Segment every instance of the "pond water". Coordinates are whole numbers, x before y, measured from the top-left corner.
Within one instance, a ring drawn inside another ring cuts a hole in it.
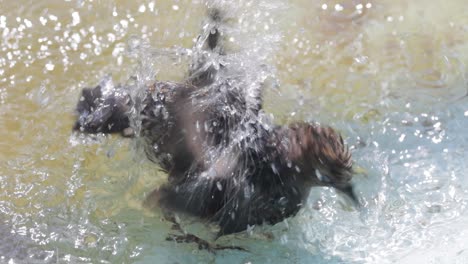
[[[4,129],[0,138],[0,263],[361,263],[468,263],[468,257],[468,89],[468,19],[465,0],[412,0],[363,1],[357,0],[217,1],[232,17],[232,50],[268,65],[273,85],[265,91],[265,108],[279,124],[301,119],[329,124],[341,132],[352,149],[356,173],[354,183],[364,205],[361,209],[350,208],[332,189],[314,188],[307,204],[296,216],[274,226],[257,227],[249,234],[243,233],[219,238],[215,243],[245,247],[249,252],[228,250],[212,253],[199,249],[193,244],[179,244],[165,240],[172,228],[160,212],[147,210],[142,206],[145,196],[165,180],[165,175],[135,149],[134,141],[117,137],[72,135],[71,129],[74,119],[73,112],[82,87],[96,85],[105,75],[112,75],[115,82],[125,82],[132,76],[154,76],[166,80],[183,80],[187,62],[177,51],[190,49],[201,30],[206,14],[205,2],[200,0],[134,0],[58,0],[18,1],[0,0],[0,126]],[[214,237],[211,227],[191,218],[180,216],[182,227],[212,242]]]

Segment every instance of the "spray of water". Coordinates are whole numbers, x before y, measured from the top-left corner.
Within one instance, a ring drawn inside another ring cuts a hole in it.
[[[224,125],[221,129],[231,141],[231,145],[203,146],[204,160],[214,163],[218,156],[228,156],[234,145],[256,134],[249,126],[249,122],[259,122],[271,129],[272,117],[260,113],[262,92],[266,89],[272,89],[277,83],[275,76],[274,67],[269,66],[281,39],[281,33],[276,26],[273,12],[279,12],[283,6],[279,1],[227,1],[209,0],[204,3],[207,10],[207,18],[202,22],[200,35],[195,40],[192,48],[176,47],[155,47],[136,36],[132,37],[128,42],[128,54],[137,59],[139,63],[134,75],[127,84],[119,88],[121,93],[129,94],[132,100],[130,123],[136,135],[141,135],[144,109],[153,106],[148,104],[160,100],[157,89],[153,94],[148,94],[148,88],[154,85],[155,80],[160,80],[159,72],[165,67],[182,69],[185,73],[178,82],[197,85],[197,89],[191,96],[193,112],[209,111],[228,120],[237,120],[221,124],[212,119],[196,125],[197,132],[219,130],[219,126]],[[159,105],[154,117],[162,122],[168,122],[169,114],[163,105]],[[137,138],[135,148],[137,155],[141,154],[140,149],[147,148],[148,142]],[[152,138],[149,143],[151,150],[145,149],[148,154],[159,147]],[[215,34],[217,43],[210,43],[210,36]],[[264,27],[260,37],[258,26]],[[260,26],[256,21],[263,21]],[[162,159],[158,156],[152,160]],[[175,83],[172,88],[178,89]],[[235,126],[240,122],[243,126]],[[153,100],[147,100],[150,95]]]

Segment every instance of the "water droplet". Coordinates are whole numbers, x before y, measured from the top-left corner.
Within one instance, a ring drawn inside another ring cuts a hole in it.
[[[278,169],[277,169],[275,164],[273,163],[271,164],[271,168],[273,172],[273,173],[279,175]]]
[[[80,16],[78,12],[73,12],[72,15],[72,25],[75,26],[79,24],[80,22]]]
[[[403,142],[406,136],[405,134],[401,134],[398,140],[400,141],[398,142]]]
[[[26,19],[24,19],[24,25],[25,23],[26,27],[31,28],[33,24],[32,23],[30,20]]]
[[[334,7],[337,12],[343,11],[344,7],[340,4],[336,4]]]
[[[121,24],[123,28],[127,28],[128,26],[128,21],[124,19],[120,21],[120,25]]]
[[[0,28],[6,28],[6,17],[4,16],[0,16]]]
[[[152,12],[154,11],[155,3],[154,2],[150,2],[148,5],[149,10]]]
[[[50,71],[54,70],[55,66],[55,65],[50,62],[48,62],[45,66],[48,71]]]
[[[295,170],[299,173],[301,172],[301,169],[297,166],[295,166]]]
[[[134,36],[130,38],[127,43],[129,52],[134,52],[138,49],[141,44],[141,42],[140,38]]]

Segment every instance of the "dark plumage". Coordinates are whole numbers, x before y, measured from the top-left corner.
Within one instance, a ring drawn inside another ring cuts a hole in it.
[[[99,85],[94,88],[86,88],[82,90],[82,94],[77,105],[76,110],[79,115],[73,129],[88,133],[96,133],[100,132],[105,133],[109,133],[122,132],[130,126],[127,114],[130,109],[130,96],[125,93],[120,93],[115,90],[111,91],[109,95],[103,95],[102,87]]]
[[[168,173],[168,182],[152,193],[148,199],[155,199],[165,208],[186,212],[218,223],[220,227],[219,235],[243,231],[249,226],[265,223],[273,224],[297,213],[306,200],[312,186],[332,186],[348,195],[353,201],[357,201],[350,182],[352,175],[352,165],[351,156],[340,135],[331,128],[309,123],[299,122],[284,126],[274,126],[262,113],[260,92],[253,98],[249,98],[244,88],[230,85],[236,82],[228,78],[218,78],[223,72],[231,70],[221,65],[207,65],[207,61],[197,58],[192,66],[186,83],[156,82],[146,90],[146,94],[142,100],[140,137],[144,138],[148,158],[157,163]],[[108,133],[121,132],[129,128],[129,110],[135,108],[124,87],[116,87],[113,92],[103,95],[99,86],[93,89],[85,89],[77,108],[78,120],[74,128],[87,133]],[[213,27],[204,41],[206,51],[219,52],[220,33],[216,25],[220,20],[220,14],[215,11]]]

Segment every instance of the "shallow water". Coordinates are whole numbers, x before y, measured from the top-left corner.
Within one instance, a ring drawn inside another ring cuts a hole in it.
[[[205,13],[203,1],[57,1],[0,1],[0,123],[4,130],[0,139],[0,262],[23,263],[39,262],[144,263],[396,263],[466,263],[468,259],[468,178],[466,161],[468,157],[468,85],[468,19],[464,0],[368,1],[349,0],[335,1],[242,1],[232,13],[242,18],[232,49],[252,51],[272,68],[275,78],[266,93],[265,107],[279,124],[299,119],[319,121],[339,128],[352,148],[357,174],[354,181],[364,204],[361,210],[353,209],[331,189],[314,189],[305,208],[295,217],[272,227],[255,228],[251,234],[240,234],[219,238],[216,243],[246,247],[250,252],[222,251],[215,255],[198,249],[193,244],[176,244],[165,240],[171,229],[160,213],[144,209],[141,204],[146,195],[165,180],[163,174],[135,150],[133,142],[115,137],[92,137],[72,135],[73,111],[81,89],[98,83],[104,75],[111,74],[116,82],[125,82],[132,75],[150,76],[156,72],[159,79],[182,80],[186,64],[178,57],[131,52],[135,42],[148,43],[156,53],[175,47],[189,50],[200,30]],[[183,227],[209,240],[215,235],[198,220],[180,216]]]

